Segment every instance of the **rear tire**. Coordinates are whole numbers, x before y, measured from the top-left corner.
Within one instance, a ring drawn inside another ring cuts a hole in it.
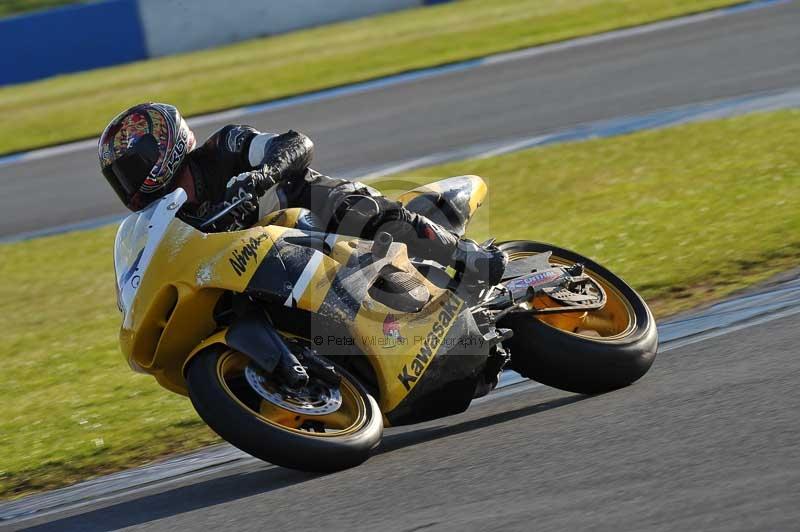
[[[582,314],[533,315],[529,314],[509,314],[497,325],[514,331],[513,337],[504,344],[511,353],[511,367],[524,376],[550,386],[577,393],[594,394],[610,391],[629,385],[643,376],[653,364],[657,352],[658,336],[654,318],[642,298],[621,279],[602,266],[587,258],[574,252],[547,244],[528,241],[511,241],[499,244],[500,249],[508,253],[510,259],[548,251],[552,252],[551,263],[558,264],[584,263],[586,273],[602,284],[610,300],[603,309]],[[593,324],[599,324],[600,333],[590,328]]]
[[[317,472],[330,472],[355,466],[365,461],[373,448],[380,443],[383,427],[382,417],[377,403],[354,377],[337,366],[337,371],[341,376],[342,410],[348,400],[351,404],[347,407],[354,412],[352,426],[348,426],[346,421],[341,430],[325,433],[306,431],[291,425],[302,416],[276,406],[261,398],[244,378],[235,374],[236,368],[247,364],[246,355],[231,351],[227,346],[214,346],[196,355],[187,368],[186,375],[190,399],[201,418],[218,434],[227,441],[245,452],[270,463],[299,470]],[[303,420],[316,418],[305,414]]]

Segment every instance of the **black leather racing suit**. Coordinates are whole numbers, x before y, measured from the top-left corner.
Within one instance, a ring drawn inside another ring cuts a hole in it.
[[[274,198],[275,208],[302,207],[310,210],[329,230],[370,239],[379,231],[387,231],[398,241],[407,245],[410,255],[430,258],[446,265],[451,264],[458,239],[456,235],[425,217],[407,210],[398,202],[387,199],[370,187],[360,183],[328,177],[308,168],[313,155],[313,143],[305,135],[292,131],[279,135],[263,134],[249,126],[229,125],[214,133],[204,144],[187,155],[187,162],[193,188],[192,201],[184,206],[187,221],[196,220],[208,215],[223,201],[231,178],[245,172],[253,172],[248,178],[256,181],[257,195],[269,194]]]

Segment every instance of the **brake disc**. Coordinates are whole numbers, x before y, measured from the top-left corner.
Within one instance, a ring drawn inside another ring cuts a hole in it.
[[[302,390],[295,390],[279,384],[272,382],[262,375],[260,371],[249,364],[245,369],[245,377],[248,383],[257,394],[268,402],[286,410],[299,414],[308,415],[325,415],[338,411],[342,404],[341,392],[338,388],[316,380],[311,380]]]

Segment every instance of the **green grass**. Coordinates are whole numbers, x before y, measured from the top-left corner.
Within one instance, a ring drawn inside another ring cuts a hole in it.
[[[490,198],[477,217],[470,233],[476,237],[522,238],[549,241],[591,256],[618,272],[643,293],[661,316],[703,303],[797,265],[800,260],[800,156],[800,111],[782,111],[574,144],[535,149],[486,160],[466,161],[416,172],[433,180],[452,174],[478,173],[490,182]],[[9,497],[70,483],[90,476],[141,464],[168,453],[193,449],[217,440],[194,414],[188,401],[158,388],[150,377],[134,374],[127,367],[116,346],[119,317],[115,307],[111,253],[114,228],[106,228],[0,246],[0,330],[5,331],[0,356],[5,363],[1,385],[5,403],[0,425],[0,496]]]
[[[0,18],[24,13],[33,11],[42,10],[69,4],[86,3],[78,0],[0,0]]]
[[[485,177],[489,184],[490,208],[480,210],[469,230],[476,240],[495,235],[500,240],[522,238],[550,242],[576,250],[609,266],[649,298],[657,315],[665,316],[718,298],[800,264],[800,154],[796,140],[800,130],[800,110],[790,110],[639,133],[632,135],[518,152],[485,160],[464,161],[415,171],[414,181],[428,182],[436,176],[472,173]]]
[[[214,438],[193,413],[187,401],[162,391],[150,377],[130,372],[116,344],[119,318],[115,305],[112,256],[114,228],[109,228],[1,246],[0,256],[0,323],[4,331],[0,356],[8,365],[1,379],[5,404],[0,423],[0,496],[58,486],[92,474],[133,466],[155,456],[212,442]]]
[[[172,102],[189,115],[256,102],[497,52],[580,36],[736,3],[734,0],[506,0],[462,0],[454,3],[406,11],[246,42],[221,48],[81,73],[0,89],[0,116],[15,127],[0,128],[0,154],[96,135],[116,113],[129,106],[147,100]]]

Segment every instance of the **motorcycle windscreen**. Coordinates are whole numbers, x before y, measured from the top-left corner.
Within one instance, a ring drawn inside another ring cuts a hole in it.
[[[152,203],[144,209],[125,218],[119,227],[115,240],[114,261],[118,306],[124,317],[127,318],[138,287],[153,255],[178,211],[188,198],[184,189],[179,188],[171,193]]]

